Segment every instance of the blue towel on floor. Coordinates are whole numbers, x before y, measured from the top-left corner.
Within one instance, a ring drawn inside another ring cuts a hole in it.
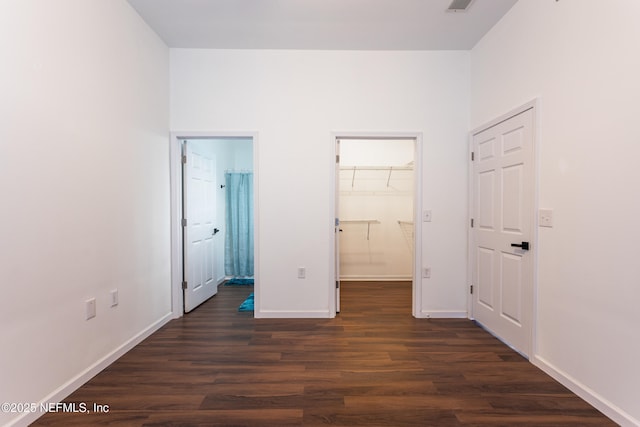
[[[252,278],[233,278],[224,283],[225,286],[241,286],[254,285],[254,279]]]
[[[254,293],[251,293],[241,305],[239,306],[238,311],[242,312],[247,311],[254,311]]]

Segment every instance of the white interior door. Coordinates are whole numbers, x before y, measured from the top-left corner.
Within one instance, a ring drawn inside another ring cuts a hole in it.
[[[529,109],[473,136],[473,214],[472,244],[473,286],[472,304],[473,316],[478,322],[525,356],[529,356],[531,343],[533,303],[533,256],[531,252],[534,226],[534,183],[533,110]]]
[[[334,226],[335,242],[335,301],[336,313],[340,312],[340,236],[339,199],[340,168],[339,156],[340,150],[340,141],[336,138],[336,151],[335,174],[336,185],[335,194],[335,222]]]
[[[216,259],[214,240],[216,236],[216,197],[215,154],[212,147],[205,141],[185,141],[183,149],[184,159],[183,165],[184,201],[183,213],[184,225],[183,235],[184,243],[184,311],[189,312],[217,293]]]

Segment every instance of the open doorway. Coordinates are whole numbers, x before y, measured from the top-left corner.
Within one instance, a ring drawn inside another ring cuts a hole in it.
[[[253,202],[256,198],[255,179],[255,136],[184,134],[173,135],[171,148],[172,166],[172,277],[174,318],[192,310],[217,293],[218,286],[235,278],[250,281],[255,285],[255,219]]]
[[[335,243],[336,312],[341,311],[340,290],[349,286],[366,286],[376,282],[397,283],[398,287],[411,288],[413,303],[406,308],[415,315],[417,302],[416,268],[419,250],[416,246],[416,228],[421,225],[415,223],[416,212],[419,207],[420,174],[419,137],[413,136],[376,137],[362,136],[336,137],[336,175],[335,204],[336,220]]]

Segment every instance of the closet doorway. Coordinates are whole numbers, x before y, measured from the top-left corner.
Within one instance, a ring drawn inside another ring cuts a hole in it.
[[[217,293],[218,286],[230,278],[255,279],[255,228],[254,201],[257,196],[254,186],[255,152],[254,148],[255,136],[247,135],[238,136],[198,134],[172,135],[171,155],[172,161],[171,187],[172,191],[172,266],[173,306],[174,318],[192,310]]]
[[[413,305],[406,310],[416,314],[417,289],[415,281],[416,251],[416,210],[419,206],[417,195],[420,189],[419,149],[418,136],[367,137],[363,136],[336,137],[335,242],[335,279],[336,283],[335,300],[336,312],[341,312],[340,289],[348,287],[350,282],[355,286],[362,286],[363,282],[396,282],[400,286],[412,285]]]

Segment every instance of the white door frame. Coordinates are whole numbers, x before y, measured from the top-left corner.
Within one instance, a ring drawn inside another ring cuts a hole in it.
[[[336,140],[341,139],[410,139],[415,140],[414,169],[414,250],[412,292],[412,316],[417,317],[426,317],[422,312],[422,285],[420,272],[422,267],[422,210],[423,200],[422,196],[423,141],[422,132],[331,132],[332,155],[330,165],[331,188],[330,207],[328,226],[327,232],[332,236],[329,259],[330,279],[328,286],[329,317],[336,317],[335,283],[336,263],[335,239],[339,237],[335,231],[335,218],[337,189],[336,174]]]
[[[182,285],[183,277],[183,244],[182,205],[183,201],[182,188],[183,179],[182,172],[182,153],[181,144],[184,139],[252,139],[253,145],[254,199],[254,279],[255,283],[254,288],[256,308],[260,307],[259,302],[260,291],[259,286],[259,234],[258,173],[258,132],[231,132],[209,131],[201,132],[181,131],[170,133],[170,198],[171,220],[171,284],[172,306],[172,318],[182,317],[184,313],[184,301]]]
[[[477,218],[475,211],[473,168],[471,157],[473,150],[473,139],[475,135],[530,109],[533,113],[533,163],[532,167],[534,178],[533,210],[532,214],[533,224],[532,248],[529,254],[533,257],[532,286],[532,300],[530,350],[529,360],[533,359],[537,353],[537,311],[538,289],[538,227],[539,175],[538,171],[539,159],[539,137],[540,133],[539,114],[539,97],[512,110],[474,129],[469,133],[468,142],[469,159],[468,166],[468,240],[467,273],[467,282],[471,285],[473,284],[474,240],[474,233],[470,225],[472,218]],[[467,309],[469,314],[468,318],[474,320],[473,307],[473,298],[470,292],[467,292]]]

